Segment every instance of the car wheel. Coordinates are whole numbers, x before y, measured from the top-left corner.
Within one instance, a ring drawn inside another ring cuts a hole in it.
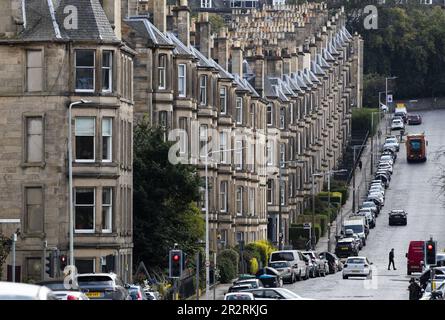
[[[296,282],[296,278],[295,273],[292,273],[291,282],[291,283],[295,283]]]

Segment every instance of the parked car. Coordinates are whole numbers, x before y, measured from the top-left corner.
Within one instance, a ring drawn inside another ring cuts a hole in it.
[[[420,125],[422,122],[422,117],[418,114],[409,114],[407,117],[407,121],[409,125]]]
[[[282,287],[283,285],[283,281],[279,272],[273,268],[269,267],[265,267],[261,269],[256,273],[256,277],[261,280],[261,282],[265,288],[274,287]]]
[[[342,270],[343,279],[348,279],[348,277],[353,276],[365,276],[369,279],[373,278],[372,277],[372,272],[371,267],[372,263],[368,261],[367,257],[359,256],[355,257],[349,257],[344,265],[343,272]]]
[[[361,206],[360,208],[370,208],[375,214],[377,216],[379,215],[380,211],[379,207],[372,201],[364,201]]]
[[[249,284],[253,287],[251,288],[259,288],[263,287],[261,280],[254,278],[255,279],[251,279],[239,280],[239,279],[233,282],[233,285],[238,285]]]
[[[54,294],[58,300],[90,300],[85,294],[85,293],[78,291],[53,291]]]
[[[376,182],[377,181],[381,181],[379,182],[382,183],[386,190],[389,187],[390,181],[385,175],[378,175],[378,173],[375,177]]]
[[[445,253],[436,253],[436,265],[439,266],[445,266]]]
[[[366,232],[364,219],[360,220],[352,219],[348,219],[343,222],[343,230],[345,230],[350,229],[362,239],[363,245],[364,247],[366,244],[366,236],[367,238]]]
[[[309,278],[315,278],[316,272],[316,263],[311,260],[310,257],[303,255],[304,260],[307,266],[307,275],[304,275],[306,276],[302,278],[305,279],[305,280]]]
[[[380,209],[381,210],[384,205],[384,202],[383,197],[377,194],[368,194],[366,200],[367,201],[371,201],[375,203]]]
[[[129,294],[132,300],[148,300],[147,296],[141,286],[137,285],[130,285],[128,289]]]
[[[80,289],[91,299],[106,300],[132,300],[127,290],[129,286],[123,284],[122,280],[114,273],[91,273],[87,274],[77,274],[76,279]]]
[[[396,119],[392,120],[391,126],[391,130],[400,130],[404,129],[404,121],[399,119]]]
[[[335,254],[340,258],[346,258],[350,256],[357,256],[359,251],[358,246],[354,238],[350,237],[352,238],[345,238],[339,239],[336,245],[335,250]]]
[[[407,212],[406,212],[403,210],[391,210],[389,213],[389,224],[390,226],[395,225],[407,225]]]
[[[407,275],[411,275],[412,272],[422,272],[423,268],[424,256],[424,248],[425,242],[423,241],[410,241],[408,252],[406,253],[407,263]]]
[[[314,262],[316,266],[316,271],[315,269],[316,275],[317,277],[321,276],[325,277],[326,275],[329,271],[327,266],[326,265],[326,261],[319,258],[318,254],[316,252],[312,251],[303,251],[302,253],[307,256]]]
[[[381,158],[380,156],[380,161],[384,161],[389,163],[393,165],[394,165],[395,161],[395,159],[392,153],[382,153]]]
[[[293,270],[298,280],[302,280],[303,276],[307,274],[307,266],[300,251],[296,250],[284,250],[280,251],[276,251],[271,253],[270,257],[269,262],[280,261],[289,261],[293,268]]]
[[[228,293],[230,293],[244,291],[249,289],[253,289],[253,288],[252,284],[248,283],[246,284],[240,284],[232,285],[230,288],[229,286]]]
[[[397,137],[393,136],[385,138],[385,142],[384,145],[390,146],[394,146],[397,152],[400,150],[400,145],[397,139]]]
[[[353,215],[360,216],[364,216],[366,219],[368,224],[371,229],[375,228],[376,224],[376,219],[374,214],[371,209],[372,208],[362,208],[357,212]]]
[[[251,292],[237,292],[235,293],[229,293],[225,294],[224,299],[224,300],[239,301],[252,300],[256,300]]]
[[[393,160],[394,164],[396,161],[397,157],[397,153],[389,150],[383,150],[382,155],[381,153],[381,157],[386,156],[390,156]]]
[[[377,168],[378,172],[379,170],[383,170],[389,172],[392,176],[393,172],[393,166],[388,163],[383,162],[379,162],[378,166],[378,170]]]
[[[0,300],[58,300],[54,293],[48,287],[29,284],[8,282],[0,282]]]
[[[297,277],[290,262],[288,261],[275,261],[269,263],[269,267],[271,267],[280,272],[280,275],[283,280],[283,282],[293,283],[297,281]]]
[[[444,279],[437,279],[433,280],[433,283],[429,282],[426,287],[424,291],[423,295],[420,300],[444,300],[445,298],[445,283]],[[433,291],[432,287],[434,287]]]
[[[335,254],[328,252],[321,252],[319,255],[320,259],[323,259],[327,261],[328,262],[329,272],[331,274],[335,274],[337,271],[341,271],[342,269],[342,264],[340,260]]]
[[[295,293],[287,289],[283,288],[264,288],[260,289],[253,289],[246,291],[252,293],[256,301],[257,300],[308,300],[303,298]]]
[[[422,273],[419,278],[420,285],[424,290],[431,278],[431,270],[430,268],[426,268]],[[434,272],[436,276],[443,275],[445,275],[445,267],[436,267]]]

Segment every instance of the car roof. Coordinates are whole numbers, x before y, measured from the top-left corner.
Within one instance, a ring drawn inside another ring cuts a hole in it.
[[[353,256],[351,257],[346,258],[349,259],[365,259],[366,261],[367,257],[363,256]]]
[[[254,295],[250,292],[246,292],[242,291],[240,292],[238,292],[226,293],[225,296],[240,295],[246,295],[254,297],[252,296]]]
[[[46,287],[37,285],[21,283],[4,282],[0,282],[0,296],[4,295],[25,296],[34,298],[35,299],[42,297],[42,294],[53,292]]]
[[[390,211],[393,213],[398,213],[407,212],[405,210],[401,209],[394,209]]]
[[[273,264],[278,263],[287,263],[287,264],[291,262],[284,260],[279,260],[277,261],[273,261],[268,264],[272,264],[273,262]]]
[[[349,238],[343,238],[338,240],[337,244],[341,242],[352,242],[356,240],[353,238],[347,237]]]

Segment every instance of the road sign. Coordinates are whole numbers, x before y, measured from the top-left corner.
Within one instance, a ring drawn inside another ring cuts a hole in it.
[[[390,103],[394,102],[393,101],[393,95],[392,94],[388,94],[387,102]]]
[[[311,229],[311,223],[304,223],[303,226],[304,229]]]

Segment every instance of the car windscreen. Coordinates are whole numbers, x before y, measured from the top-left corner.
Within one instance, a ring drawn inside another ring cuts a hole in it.
[[[288,266],[287,263],[283,262],[276,262],[274,263],[270,263],[270,265],[269,266],[273,268],[286,268]]]
[[[292,261],[294,260],[294,256],[293,253],[289,252],[277,252],[271,254],[271,261]]]
[[[78,276],[77,279],[78,285],[81,287],[113,287],[113,282],[111,278],[106,276]]]
[[[300,297],[291,291],[287,290],[288,289],[284,289],[279,291],[280,294],[287,299],[291,299],[300,298]]]
[[[345,226],[346,231],[348,229],[354,230],[352,231],[357,234],[358,233],[363,233],[363,225],[356,224],[358,225],[349,225]]]
[[[241,295],[233,295],[227,296],[226,300],[252,300],[250,296],[248,295],[243,295],[239,294]]]
[[[421,149],[421,140],[410,140],[409,144],[410,144],[411,149],[415,151]]]
[[[349,258],[347,261],[348,264],[364,264],[365,262],[365,260],[360,258]]]

